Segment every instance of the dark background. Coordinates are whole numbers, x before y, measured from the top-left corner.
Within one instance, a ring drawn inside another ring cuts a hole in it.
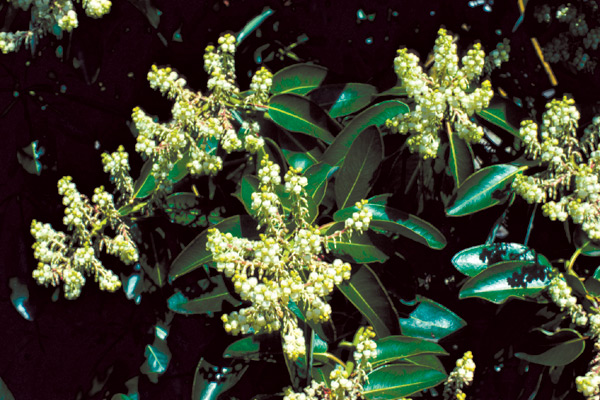
[[[145,76],[151,65],[170,65],[186,77],[191,88],[203,91],[206,80],[202,59],[205,46],[227,31],[236,32],[268,5],[276,12],[240,46],[236,57],[238,78],[241,88],[247,88],[251,74],[263,63],[273,72],[295,61],[288,57],[279,58],[268,55],[296,42],[302,34],[309,39],[292,49],[302,61],[313,61],[330,69],[340,80],[371,83],[383,90],[394,85],[393,59],[399,46],[415,49],[423,60],[430,51],[440,25],[460,35],[459,47],[464,49],[479,39],[488,51],[505,37],[511,38],[511,64],[492,79],[513,98],[532,97],[538,110],[543,109],[542,91],[552,88],[531,45],[530,36],[551,37],[552,32],[541,31],[530,14],[535,2],[530,2],[524,25],[511,32],[520,15],[516,1],[497,1],[487,13],[482,6],[470,7],[468,0],[402,1],[247,1],[155,0],[146,3],[162,12],[157,27],[129,1],[114,0],[110,14],[96,21],[81,15],[78,29],[59,40],[52,36],[41,38],[33,52],[23,49],[16,54],[0,55],[0,330],[0,376],[17,399],[101,399],[108,393],[126,392],[124,382],[137,375],[144,360],[144,347],[151,342],[157,317],[166,307],[163,300],[170,294],[168,285],[159,294],[144,296],[138,306],[120,291],[115,294],[100,292],[94,284],[88,284],[77,301],[51,300],[53,289],[39,288],[30,276],[35,266],[31,248],[30,221],[35,218],[60,229],[63,209],[55,184],[63,175],[71,175],[82,193],[92,193],[94,187],[108,183],[99,156],[123,143],[130,152],[134,177],[142,162],[132,150],[135,140],[129,125],[134,106],[168,120],[171,103],[150,89]],[[423,272],[439,279],[423,293],[447,306],[469,322],[469,326],[443,344],[452,354],[448,366],[467,349],[473,350],[478,366],[472,397],[478,399],[524,399],[534,390],[541,367],[532,366],[529,374],[523,374],[518,360],[513,357],[503,365],[496,353],[521,340],[522,327],[529,327],[539,307],[533,304],[509,302],[504,308],[470,299],[459,303],[455,291],[451,297],[443,282],[448,273],[447,262],[455,251],[481,242],[496,214],[473,220],[470,229],[454,233],[455,247],[446,249]],[[211,359],[221,354],[224,337],[218,318],[174,316],[168,343],[173,355],[168,370],[155,386],[141,376],[139,385],[140,399],[190,399],[194,369],[201,356]],[[556,94],[573,93],[586,119],[590,117],[598,82],[592,74],[576,73],[561,65],[554,67],[559,80]],[[281,365],[253,366],[237,390],[238,399],[250,398],[250,394],[273,392],[285,384],[286,372]],[[44,168],[40,177],[26,173],[17,160],[17,151],[37,139],[45,151],[41,159]],[[30,296],[27,306],[33,321],[24,320],[10,302],[9,278],[17,277],[28,286]],[[6,29],[14,30],[28,26],[28,13],[9,14],[5,5],[0,14]],[[375,18],[362,20],[356,16],[359,9]],[[192,238],[198,231],[169,231]],[[127,268],[115,263],[116,271],[128,273]],[[542,233],[536,240],[547,244]],[[513,224],[522,225],[515,214]],[[472,229],[481,221],[482,229]],[[61,45],[62,56],[55,50]]]

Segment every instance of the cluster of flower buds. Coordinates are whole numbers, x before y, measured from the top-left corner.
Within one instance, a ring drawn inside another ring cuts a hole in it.
[[[297,305],[308,320],[319,323],[329,320],[332,310],[326,299],[336,285],[350,278],[351,270],[350,265],[338,259],[329,262],[323,259],[323,244],[328,238],[308,222],[307,196],[304,188],[307,184],[306,178],[300,175],[298,170],[291,169],[284,175],[284,185],[281,184],[280,167],[264,156],[258,174],[259,190],[252,194],[251,210],[265,230],[258,240],[240,238],[213,228],[208,235],[207,247],[211,252],[217,268],[233,281],[235,290],[243,300],[249,302],[250,306],[222,317],[227,331],[236,334],[240,333],[282,331],[285,353],[294,360],[304,353],[304,340],[295,315],[289,307],[291,302]],[[282,191],[288,193],[291,203],[286,214],[279,195]],[[341,235],[341,230],[333,235]],[[363,216],[362,220],[369,219]]]
[[[128,154],[122,145],[118,147],[117,151],[111,154],[105,153],[102,154],[102,160],[104,171],[110,175],[110,180],[115,186],[117,191],[121,193],[124,198],[128,198],[133,192],[133,180],[129,173],[130,170]]]
[[[471,89],[482,74],[485,61],[485,54],[480,44],[475,44],[462,59],[462,68],[458,64],[457,47],[452,38],[444,29],[440,29],[435,43],[433,65],[427,75],[423,70],[418,57],[403,49],[399,50],[395,63],[395,70],[408,94],[415,102],[414,110],[387,121],[387,125],[392,131],[405,134],[410,133],[407,143],[411,152],[417,152],[424,158],[436,157],[440,143],[439,131],[445,126],[448,130],[452,126],[458,137],[468,142],[478,142],[483,136],[483,129],[471,121],[471,116],[489,105],[493,92],[489,81],[482,82],[481,88]]]
[[[456,361],[456,366],[452,372],[449,375],[446,381],[443,394],[445,400],[456,398],[458,400],[466,400],[466,394],[462,391],[463,387],[471,384],[474,378],[475,364],[473,360],[473,356],[471,351],[467,351],[462,357]]]
[[[23,44],[27,47],[32,46],[35,41],[49,33],[60,36],[63,31],[69,32],[78,27],[78,16],[74,8],[73,0],[62,0],[58,1],[44,0],[6,0],[13,6],[26,11],[30,10],[31,14],[31,22],[28,30],[12,32],[0,32],[0,50],[5,54],[11,52],[18,51]],[[109,12],[111,7],[111,2],[108,0],[76,0],[81,3],[87,16],[94,18],[100,18]]]
[[[121,220],[113,202],[113,197],[101,187],[96,188],[91,203],[85,196],[78,192],[70,177],[63,177],[58,184],[59,192],[63,197],[63,203],[66,207],[63,223],[73,233],[70,235],[54,230],[51,225],[32,220],[31,232],[35,239],[33,246],[35,256],[39,263],[37,269],[33,271],[33,276],[39,284],[57,286],[62,281],[64,285],[64,294],[67,299],[78,298],[85,283],[85,276],[93,275],[102,290],[115,291],[122,285],[119,278],[110,270],[103,266],[97,256],[104,245],[108,253],[119,257],[126,265],[138,261],[138,253],[135,245],[129,236],[127,227]],[[104,230],[108,226],[119,233],[114,238],[104,234]]]

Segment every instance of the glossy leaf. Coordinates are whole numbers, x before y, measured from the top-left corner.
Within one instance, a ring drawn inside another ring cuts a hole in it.
[[[265,9],[257,16],[248,22],[236,36],[236,45],[238,46],[244,39],[258,28],[264,21],[267,18],[275,12],[269,7],[265,7]]]
[[[400,84],[384,91],[379,93],[377,96],[379,97],[390,96],[395,96],[399,97],[403,96],[407,96],[407,92],[405,88],[405,87]]]
[[[155,384],[158,380],[158,376],[162,374],[167,370],[171,357],[171,353],[167,344],[168,328],[158,323],[155,327],[155,338],[153,344],[146,346],[144,354],[146,358],[145,362],[140,366],[140,372],[147,375],[150,380]]]
[[[493,206],[506,200],[508,192],[516,174],[527,168],[525,167],[518,167],[508,164],[500,164],[486,167],[478,171],[465,180],[452,197],[446,211],[449,216],[462,216],[474,213]]]
[[[492,265],[476,276],[469,279],[462,288],[459,294],[459,298],[464,298],[475,297],[482,298],[497,304],[502,303],[512,297],[523,299],[532,297],[538,294],[548,286],[550,282],[548,275],[550,269],[546,266],[541,265],[530,261],[504,261]]]
[[[269,334],[253,334],[251,335],[236,341],[231,344],[224,350],[223,357],[228,358],[232,358],[248,360],[259,360],[272,359],[274,355],[278,354],[282,351],[277,335]]]
[[[367,106],[373,99],[376,93],[376,88],[371,85],[360,83],[348,83],[346,84],[337,84],[325,85],[315,89],[308,93],[308,98],[313,101],[328,112],[330,116],[335,118],[351,114]]]
[[[351,279],[342,283],[337,285],[339,289],[361,313],[367,319],[379,338],[383,338],[399,331],[398,319],[385,289],[374,271],[364,264],[353,271]]]
[[[373,216],[370,227],[374,227],[403,236],[425,245],[433,249],[441,249],[446,246],[447,241],[443,234],[435,227],[426,221],[418,217],[385,205],[386,198],[383,203],[379,202],[383,197],[381,195],[371,198],[363,207],[371,212]],[[359,211],[355,205],[338,211],[333,216],[335,221],[344,221],[352,216],[353,213]]]
[[[419,366],[431,368],[439,371],[445,374],[446,371],[442,363],[436,355],[428,354],[421,354],[423,355],[418,355],[402,359],[402,362],[412,364]]]
[[[334,140],[334,135],[340,131],[338,124],[322,109],[318,105],[304,97],[294,94],[280,94],[270,98],[268,112],[273,121],[282,127],[290,131],[306,134],[319,139],[329,144]]]
[[[533,249],[518,243],[493,243],[489,245],[481,245],[468,248],[461,251],[452,257],[452,263],[457,270],[467,276],[473,277],[485,270],[488,266],[503,261],[535,261],[538,257],[538,262],[544,265],[550,265],[545,257],[536,253]]]
[[[168,298],[167,302],[169,309],[177,313],[184,314],[205,314],[223,311],[223,303],[227,302],[234,307],[241,305],[241,301],[232,296],[226,286],[221,274],[211,278],[211,282],[214,287],[210,290],[193,299],[188,299],[182,292],[177,292]]]
[[[357,263],[385,262],[389,257],[372,242],[369,235],[365,234],[359,234],[355,233],[349,239],[347,235],[333,240],[328,240],[326,245],[329,251],[339,257],[345,258]],[[320,228],[329,235],[336,231],[344,229],[344,223],[338,222],[326,225]]]
[[[449,155],[448,164],[450,168],[451,174],[454,180],[456,187],[459,187],[474,171],[473,153],[468,143],[458,137],[453,131],[448,135],[449,143]]]
[[[334,142],[330,145],[322,156],[321,161],[331,165],[340,165],[343,161],[352,144],[359,134],[367,128],[372,126],[379,127],[385,124],[387,120],[401,114],[409,112],[409,106],[399,101],[392,100],[382,102],[370,107],[359,114],[338,134]]]
[[[442,347],[435,343],[423,339],[405,336],[390,336],[377,340],[377,348],[374,356],[370,362],[374,368],[384,364],[391,363],[409,357],[426,354],[444,355],[448,354]]]
[[[515,136],[519,137],[519,121],[514,121],[512,115],[516,115],[514,108],[516,108],[514,104],[508,100],[495,96],[490,106],[476,113],[478,116],[494,125],[499,127]]]
[[[34,318],[29,305],[29,293],[27,285],[21,281],[18,277],[11,277],[9,280],[9,286],[11,290],[10,298],[11,302],[16,310],[25,320],[29,321],[33,321]]]
[[[305,64],[296,64],[282,69],[273,75],[272,82],[271,93],[275,94],[286,93],[290,93],[305,94],[318,87],[325,79],[328,72],[326,68],[312,64],[303,63]]]
[[[563,329],[556,332],[547,332],[541,331],[546,337],[539,338],[542,340],[536,340],[536,347],[543,349],[541,353],[531,354],[521,352],[515,353],[516,357],[530,362],[547,366],[561,366],[569,364],[579,357],[585,349],[585,339],[578,331],[571,329]]]
[[[142,199],[151,195],[156,190],[156,181],[154,176],[152,173],[152,168],[153,164],[152,160],[148,160],[144,164],[140,172],[140,177],[134,182],[133,198]],[[189,161],[189,152],[186,152],[183,157],[174,163],[173,168],[168,174],[167,179],[172,182],[177,182],[184,178],[188,174],[187,165]]]
[[[197,227],[198,226],[205,226],[207,221],[203,211],[197,208],[200,204],[200,198],[193,193],[184,192],[170,194],[165,200],[164,211],[168,215],[172,222],[185,226]]]
[[[242,179],[239,199],[241,200],[247,213],[251,215],[256,215],[255,211],[251,209],[252,201],[252,194],[258,191],[259,185],[259,181],[257,177],[253,175],[245,175]]]
[[[336,172],[338,168],[324,163],[319,163],[313,165],[304,172],[304,175],[307,179],[307,184],[305,188],[308,196],[312,198],[318,206],[321,202],[325,193],[325,189],[331,176]]]
[[[437,385],[445,380],[448,375],[436,369],[417,365],[401,364],[392,364],[383,366],[371,372],[367,375],[367,381],[364,386],[363,395],[367,400],[395,400],[418,392]]]
[[[174,260],[169,273],[169,280],[172,281],[183,275],[193,271],[202,265],[212,260],[212,255],[206,248],[208,229],[206,229],[190,242]],[[234,216],[225,219],[212,227],[218,229],[222,232],[229,232],[238,237],[251,237],[256,234],[256,222],[249,216]]]
[[[462,328],[468,324],[465,321],[453,312],[444,306],[432,300],[422,296],[417,296],[418,303],[416,307],[410,314],[408,318],[400,318],[399,322],[401,327],[402,334],[406,336],[416,337],[436,341],[440,340]]]
[[[213,365],[202,358],[196,368],[194,376],[192,392],[192,400],[215,400],[220,399],[222,394],[233,387],[243,376],[249,366],[238,363],[232,367],[221,367]]]
[[[379,130],[375,127],[369,127],[360,133],[351,146],[345,159],[336,175],[335,188],[335,197],[338,208],[344,208],[350,206],[363,199],[369,192],[374,179],[375,174],[383,158],[383,142]]]

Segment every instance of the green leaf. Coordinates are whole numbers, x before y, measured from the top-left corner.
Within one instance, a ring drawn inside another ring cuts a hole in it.
[[[249,366],[238,363],[231,367],[221,367],[213,365],[201,358],[196,369],[193,382],[192,395],[192,400],[218,400],[222,394],[233,387],[243,376]]]
[[[272,79],[271,93],[275,94],[286,93],[292,93],[305,94],[318,87],[326,78],[328,71],[326,68],[312,64],[303,63],[293,65],[282,69],[275,73]]]
[[[489,245],[481,245],[472,247],[462,250],[452,258],[452,263],[457,270],[467,276],[473,277],[485,270],[488,266],[503,261],[535,261],[538,257],[538,262],[544,265],[550,265],[545,257],[536,253],[533,249],[518,243],[493,243]]]
[[[534,363],[547,366],[563,366],[571,363],[581,355],[585,347],[585,339],[578,331],[571,329],[563,329],[556,332],[547,332],[540,330],[545,336],[536,341],[535,347],[542,351],[535,354],[530,354],[521,352],[515,353],[515,357]]]
[[[445,369],[443,365],[437,356],[429,354],[423,354],[419,355],[405,358],[401,361],[403,362],[429,368],[437,370],[443,373],[446,373]]]
[[[446,379],[447,375],[441,371],[431,368],[417,365],[399,364],[394,364],[381,367],[373,371],[367,375],[367,382],[364,386],[363,395],[367,400],[395,400],[435,386],[442,382]]]
[[[379,130],[375,127],[369,127],[360,133],[349,149],[348,154],[336,175],[335,187],[335,198],[339,209],[344,208],[354,204],[364,198],[370,190],[376,172],[383,158],[383,142]]]
[[[369,322],[380,339],[399,331],[398,319],[385,289],[374,271],[365,265],[361,265],[353,272],[350,280],[342,282],[337,287]]]
[[[469,176],[453,195],[445,212],[450,216],[462,216],[474,213],[493,206],[506,200],[508,192],[516,174],[527,168],[525,167],[518,167],[508,164],[499,164],[486,167]]]
[[[387,120],[401,114],[409,112],[409,108],[406,104],[393,100],[382,102],[370,107],[359,114],[338,134],[334,142],[330,145],[322,156],[321,161],[331,165],[339,165],[343,162],[346,155],[355,139],[367,128],[372,126],[379,127],[385,124]]]
[[[0,378],[0,400],[15,400],[15,399],[11,392],[4,381]]]
[[[224,282],[222,275],[218,275],[211,278],[212,289],[193,299],[188,299],[182,292],[177,292],[168,298],[167,302],[169,309],[177,313],[184,314],[205,314],[223,311],[223,303],[227,302],[234,307],[240,306],[241,301],[232,296]]]
[[[449,143],[449,157],[448,162],[452,176],[454,180],[456,187],[459,187],[474,171],[473,153],[468,143],[457,137],[453,131],[448,135]]]
[[[316,104],[308,99],[296,94],[279,94],[270,98],[268,111],[269,115],[273,121],[282,127],[290,131],[302,133],[319,139],[329,144],[333,142],[334,138],[333,134],[337,134],[340,130],[339,125],[322,109]]]
[[[581,250],[581,254],[590,257],[596,257],[600,256],[600,241],[590,239],[586,232],[578,225],[573,234],[573,241],[576,247]]]
[[[371,241],[371,237],[378,237],[373,235],[355,233],[349,238],[347,234],[340,238],[334,240],[328,240],[326,246],[334,255],[344,258],[348,258],[357,263],[385,262],[389,257],[382,251]],[[336,231],[344,229],[344,223],[338,222],[334,222],[321,227],[322,231],[329,235]]]
[[[9,279],[9,286],[11,290],[10,298],[11,302],[16,310],[25,320],[29,321],[33,321],[33,315],[31,312],[29,304],[29,293],[27,285],[21,281],[19,277],[14,276]]]
[[[371,85],[360,83],[348,83],[346,84],[337,84],[325,85],[313,90],[308,94],[308,98],[313,101],[328,112],[330,116],[335,118],[351,114],[367,106],[373,99],[376,93],[376,88]]]
[[[373,216],[370,226],[401,235],[434,249],[441,249],[445,247],[447,243],[446,239],[442,233],[432,225],[418,217],[377,202],[384,198],[380,195],[372,198],[363,207],[371,212]],[[353,212],[358,212],[358,208],[355,206],[336,211],[333,217],[335,221],[344,221],[352,216]]]
[[[519,137],[519,127],[518,114],[515,109],[516,107],[513,103],[506,99],[496,96],[495,96],[491,102],[489,107],[475,113],[481,118],[489,122],[494,125],[499,127],[515,136]]]
[[[277,335],[271,334],[254,334],[238,340],[229,345],[224,351],[223,356],[225,358],[232,358],[257,361],[260,360],[272,360],[274,355],[281,353],[282,349],[279,340],[276,340]]]
[[[550,269],[546,266],[530,261],[504,261],[492,265],[479,274],[469,279],[462,288],[459,294],[459,299],[474,297],[482,298],[497,304],[502,303],[512,297],[523,299],[532,297],[538,294],[548,286],[551,280],[548,277]]]
[[[298,135],[293,132],[278,128],[277,137],[277,144],[280,146],[281,152],[288,164],[292,164],[293,157],[302,157],[311,165],[316,164],[322,154],[321,143],[318,139],[311,136],[303,135]],[[265,141],[269,144],[269,138]]]
[[[212,260],[212,254],[206,248],[208,229],[206,229],[190,242],[174,260],[169,273],[169,280],[172,281],[196,269],[202,265]],[[218,229],[222,232],[229,232],[238,237],[251,237],[256,235],[256,222],[249,216],[233,216],[225,219],[212,227]]]
[[[374,369],[381,365],[391,363],[409,357],[426,354],[445,355],[449,354],[440,346],[433,342],[418,338],[403,336],[390,336],[376,340],[377,348],[374,355],[370,361]]]
[[[241,31],[237,33],[236,38],[236,46],[239,46],[242,41],[249,35],[257,29],[264,21],[264,20],[275,12],[269,7],[265,7],[261,14],[255,17],[251,20],[243,27]]]
[[[324,196],[328,181],[338,168],[324,163],[320,163],[310,166],[304,173],[304,175],[307,179],[307,184],[305,188],[308,196],[312,198],[317,206],[321,204]]]
[[[207,222],[203,211],[197,208],[200,204],[200,198],[193,193],[184,192],[170,194],[165,200],[165,204],[163,208],[165,212],[170,218],[171,222],[186,226],[196,227],[201,226],[205,226]]]
[[[156,190],[156,181],[152,171],[153,164],[152,160],[148,160],[144,164],[140,172],[140,177],[134,182],[133,198],[142,199],[151,195]],[[189,152],[186,152],[181,159],[174,163],[172,170],[168,174],[167,180],[174,183],[178,182],[188,174],[187,165],[190,159]]]
[[[462,328],[468,324],[465,321],[453,312],[444,306],[432,300],[422,296],[417,296],[418,303],[416,308],[411,312],[408,318],[400,318],[399,322],[401,327],[402,334],[406,336],[416,337],[431,340],[438,341]]]
[[[154,383],[157,383],[159,375],[163,374],[167,369],[170,361],[171,353],[167,345],[168,330],[166,324],[157,324],[155,327],[155,338],[153,344],[146,346],[144,354],[146,358],[145,362],[141,365],[140,370],[143,374],[147,375],[150,380]]]
[[[256,215],[255,211],[251,209],[252,201],[252,194],[258,191],[259,187],[259,181],[257,176],[251,175],[245,175],[242,179],[239,199],[241,200],[245,208],[247,213],[251,215]]]
[[[17,150],[17,160],[23,167],[28,173],[40,176],[42,169],[42,165],[40,161],[39,162],[40,157],[44,152],[43,148],[39,148],[39,142],[40,141],[36,140],[22,148]]]
[[[407,96],[407,92],[404,86],[400,84],[384,91],[378,94],[377,97],[391,96],[395,96],[399,97],[403,96]]]

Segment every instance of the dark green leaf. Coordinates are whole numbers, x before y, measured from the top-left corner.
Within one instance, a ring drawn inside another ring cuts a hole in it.
[[[474,277],[470,278],[463,286],[459,294],[459,298],[464,298],[475,297],[482,298],[495,303],[502,303],[512,297],[523,299],[532,297],[538,294],[548,286],[550,282],[548,275],[550,270],[548,267],[529,261],[506,261],[494,264],[490,266],[482,272]]]
[[[338,168],[324,163],[319,163],[313,165],[304,172],[304,175],[307,179],[306,191],[308,196],[314,200],[317,206],[321,204],[324,196],[328,181]]]
[[[419,355],[403,359],[402,362],[435,369],[443,373],[447,373],[443,365],[437,356],[429,354],[422,354],[424,355]]]
[[[229,345],[225,350],[222,357],[228,358],[232,358],[248,360],[261,360],[272,359],[274,355],[281,353],[281,346],[276,334],[251,334],[251,335],[236,341]]]
[[[408,318],[400,318],[399,322],[401,327],[402,334],[408,336],[417,337],[430,340],[440,340],[449,335],[466,326],[466,322],[453,312],[444,306],[430,299],[421,296],[417,296],[418,305],[410,314]]]
[[[201,358],[195,372],[192,391],[192,400],[218,400],[222,394],[233,387],[243,376],[249,366],[239,363],[232,367],[219,367],[211,364]]]
[[[389,257],[372,243],[370,235],[354,233],[349,239],[345,234],[341,239],[327,240],[327,248],[335,255],[341,257],[350,258],[353,262],[360,263],[382,262],[386,261]],[[344,223],[336,222],[322,227],[325,233],[330,235],[336,231],[344,229]]]
[[[185,226],[197,227],[198,226],[205,226],[207,221],[203,211],[197,208],[200,204],[200,198],[193,193],[185,192],[170,194],[165,200],[164,211],[168,215],[172,222]]]
[[[252,194],[258,191],[259,185],[259,181],[257,177],[252,175],[245,175],[242,179],[241,183],[240,196],[239,198],[242,202],[248,214],[252,215],[256,215],[255,211],[253,211],[251,207],[252,203]]]
[[[406,104],[393,100],[382,102],[370,107],[359,114],[338,134],[334,142],[330,145],[322,156],[321,161],[331,165],[340,165],[343,161],[351,145],[362,131],[371,126],[380,127],[385,124],[387,120],[401,114],[409,112],[409,108]]]
[[[145,362],[141,365],[140,370],[142,373],[147,375],[150,380],[155,384],[158,380],[158,376],[164,373],[167,369],[170,361],[171,353],[167,345],[168,328],[162,324],[157,324],[155,327],[155,338],[152,345],[147,345],[144,354],[146,358]]]
[[[383,338],[391,334],[399,331],[398,319],[385,289],[374,271],[365,265],[361,265],[354,271],[350,280],[337,285],[340,290],[365,317],[373,328],[379,338]]]
[[[208,229],[201,233],[185,247],[173,262],[169,275],[169,280],[172,281],[183,275],[188,273],[196,269],[202,265],[212,260],[212,255],[206,248]],[[211,228],[218,228],[222,232],[229,232],[238,237],[253,237],[256,233],[256,222],[249,216],[234,216],[225,219]]]
[[[539,262],[545,265],[550,263],[542,255],[538,255],[533,249],[518,243],[493,243],[489,245],[481,245],[468,248],[461,251],[452,257],[452,263],[457,270],[465,275],[472,277],[477,275],[491,265],[503,261],[535,261],[537,256]]]
[[[375,354],[370,361],[374,369],[381,365],[390,363],[401,360],[405,358],[425,354],[447,355],[448,354],[442,347],[435,343],[423,339],[405,336],[390,336],[376,340],[377,346]]]
[[[144,198],[150,195],[154,191],[155,187],[155,180],[152,174],[152,169],[153,163],[151,160],[147,160],[144,164],[140,172],[139,178],[135,181],[134,185],[133,194],[133,198]]]
[[[468,143],[457,137],[453,131],[448,135],[449,143],[449,157],[448,162],[452,176],[454,180],[456,187],[459,187],[474,171],[473,153]]]
[[[334,139],[334,135],[340,131],[339,125],[322,109],[315,103],[299,95],[293,94],[280,94],[270,98],[268,112],[273,121],[282,127],[290,131],[306,134],[319,139],[327,143],[332,143]]]
[[[351,146],[345,159],[336,175],[335,188],[335,197],[338,208],[344,208],[352,205],[364,198],[369,192],[376,172],[383,158],[383,142],[379,130],[375,127],[369,127],[360,133]]]
[[[482,110],[476,113],[481,118],[499,127],[515,136],[519,137],[519,129],[518,112],[515,111],[516,106],[507,99],[496,96],[491,102],[489,107]]]
[[[541,331],[545,336],[536,341],[535,347],[543,351],[535,354],[530,354],[521,352],[515,353],[516,357],[530,362],[547,366],[562,366],[571,363],[581,355],[585,347],[585,339],[578,331],[571,329],[563,329],[556,332],[549,332]]]
[[[447,243],[446,239],[440,231],[428,222],[420,218],[380,203],[372,203],[372,201],[377,202],[381,199],[381,196],[376,196],[368,200],[369,201],[363,207],[371,212],[373,216],[370,226],[398,234],[425,245],[433,249],[441,249],[445,247]],[[334,221],[344,221],[352,216],[353,213],[359,211],[355,205],[338,211],[334,215]]]
[[[222,274],[211,278],[213,288],[194,299],[188,299],[182,292],[177,292],[167,299],[169,309],[177,313],[184,314],[204,314],[223,311],[223,302],[229,303],[234,307],[238,306],[242,303],[231,295],[225,284]]]
[[[0,378],[0,400],[15,400],[15,399],[11,392],[4,381]]]
[[[236,45],[238,46],[244,39],[258,28],[266,18],[273,14],[275,12],[271,8],[265,7],[261,14],[255,17],[247,23],[241,31],[237,33],[236,38]]]
[[[579,226],[574,230],[573,237],[573,241],[577,248],[581,250],[581,254],[587,256],[592,257],[596,257],[600,256],[600,243],[596,240],[591,240],[587,234]]]
[[[500,164],[486,167],[478,171],[465,180],[452,197],[446,211],[449,216],[462,216],[474,213],[493,206],[506,200],[508,192],[516,174],[527,168],[525,167],[518,167],[508,164]]]
[[[417,365],[399,364],[394,364],[381,367],[373,371],[367,375],[367,382],[364,386],[363,395],[367,400],[395,400],[418,392],[437,385],[445,380],[447,375],[441,371],[431,368]]]
[[[305,94],[321,85],[325,78],[328,72],[326,68],[312,64],[296,64],[282,69],[273,75],[272,82],[271,93],[275,94],[284,93],[292,93]]]
[[[407,92],[403,85],[398,85],[393,87],[378,94],[377,97],[391,96],[395,96],[399,97],[408,95],[407,94]]]
[[[359,83],[349,83],[345,84],[334,84],[322,86],[311,91],[308,95],[309,98],[321,107],[328,111],[329,115],[335,118],[347,115],[355,112],[367,106],[372,100],[376,92],[376,88],[371,85]]]

